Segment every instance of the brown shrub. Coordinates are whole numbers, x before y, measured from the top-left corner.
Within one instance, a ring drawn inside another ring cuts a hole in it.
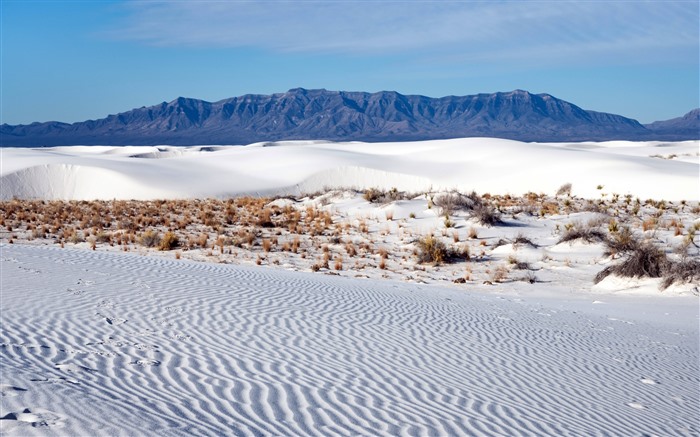
[[[165,234],[160,242],[159,246],[159,250],[164,251],[171,250],[179,246],[179,239],[175,233],[169,231]]]
[[[680,261],[668,263],[664,272],[662,281],[660,285],[661,289],[666,289],[672,284],[677,282],[679,283],[695,281],[696,282],[700,282],[700,260],[696,259],[684,259]]]
[[[607,241],[606,235],[601,231],[593,227],[577,226],[566,231],[564,235],[560,239],[558,243],[569,242],[577,240],[582,240],[588,243],[601,242]]]
[[[593,282],[597,284],[611,274],[623,277],[636,278],[646,277],[653,278],[657,278],[662,277],[667,267],[668,261],[665,252],[650,243],[643,243],[631,252],[623,262],[613,265],[607,267],[597,274]]]
[[[418,240],[417,245],[417,255],[419,263],[430,263],[437,265],[445,261],[448,257],[448,250],[444,243],[437,238],[431,235],[428,235]]]
[[[151,230],[147,230],[140,235],[139,240],[140,244],[146,247],[155,247],[159,245],[161,241],[160,235],[155,231]]]
[[[496,209],[491,206],[487,204],[479,204],[472,209],[471,216],[477,220],[481,224],[485,226],[495,226],[503,223],[500,213]]]

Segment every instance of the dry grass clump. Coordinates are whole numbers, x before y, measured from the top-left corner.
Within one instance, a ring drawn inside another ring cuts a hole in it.
[[[539,246],[536,244],[530,239],[523,234],[522,233],[518,233],[513,241],[513,245],[517,247],[520,246],[528,246],[533,248],[537,248]]]
[[[158,246],[159,250],[164,251],[168,251],[173,249],[179,246],[179,239],[175,233],[169,231],[165,233]]]
[[[471,212],[471,217],[476,219],[481,225],[488,226],[495,226],[503,223],[500,213],[496,209],[490,205],[482,203],[480,203],[474,207]]]
[[[435,265],[441,264],[443,262],[448,258],[448,251],[445,245],[440,239],[430,235],[428,235],[418,240],[417,245],[417,255],[419,263],[431,263]]]
[[[363,195],[363,198],[367,201],[371,203],[387,203],[395,201],[409,198],[409,195],[407,193],[398,191],[398,188],[393,187],[387,191],[381,190],[377,188],[371,188],[366,190]]]
[[[684,283],[694,281],[700,281],[700,260],[685,257],[678,261],[669,260],[665,252],[651,243],[645,242],[637,245],[622,262],[605,268],[595,276],[594,283],[598,283],[612,274],[622,277],[635,278],[662,278],[659,289],[665,289],[674,283]]]
[[[574,226],[566,231],[557,243],[571,242],[578,240],[582,240],[588,243],[602,242],[606,242],[607,240],[606,234],[594,227],[588,226],[583,226],[579,224]]]
[[[503,265],[500,265],[495,268],[491,274],[491,278],[492,282],[499,283],[506,281],[508,279],[508,275],[509,271],[507,267]]]
[[[469,246],[465,245],[457,248],[448,248],[439,238],[432,235],[428,235],[416,241],[417,250],[416,255],[420,263],[430,263],[434,265],[438,265],[444,262],[460,260],[471,260]]]
[[[569,196],[571,195],[572,185],[571,183],[566,183],[562,185],[561,185],[558,190],[557,190],[555,195],[556,197],[564,195]]]
[[[696,282],[700,282],[700,260],[696,259],[681,259],[683,260],[668,263],[664,272],[663,279],[660,285],[660,289],[665,289],[674,283]]]
[[[613,265],[607,267],[597,274],[594,280],[596,284],[612,274],[623,277],[634,278],[641,278],[643,277],[656,278],[662,277],[668,266],[669,261],[664,251],[650,243],[643,243],[631,252],[623,262]]]
[[[512,256],[509,256],[507,260],[509,264],[513,266],[514,269],[519,270],[530,270],[531,268],[528,262],[518,260],[516,257],[511,255]]]
[[[606,249],[604,253],[607,256],[613,256],[619,254],[629,253],[635,250],[640,246],[640,242],[634,235],[630,228],[625,226],[620,228],[617,232],[613,233],[610,238],[606,240]]]
[[[161,241],[161,238],[158,232],[151,230],[147,230],[140,235],[139,240],[140,244],[146,247],[155,247],[159,245]]]
[[[459,210],[472,208],[474,205],[474,201],[468,197],[457,192],[444,193],[434,197],[433,201],[434,205],[440,208],[439,214],[447,216],[452,215]]]

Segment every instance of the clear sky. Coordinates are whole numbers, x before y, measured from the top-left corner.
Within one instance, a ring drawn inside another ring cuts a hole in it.
[[[587,109],[620,114],[644,123],[676,117],[700,106],[700,1],[485,1],[193,1],[66,1],[0,0],[2,45],[1,122],[15,124],[52,120],[70,122],[92,119],[185,96],[213,101],[249,93],[269,94],[297,87],[370,92],[385,90],[436,97],[524,89],[534,93],[548,93]]]

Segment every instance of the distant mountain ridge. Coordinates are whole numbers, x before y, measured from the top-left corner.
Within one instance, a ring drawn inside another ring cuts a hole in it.
[[[697,108],[680,117],[664,121],[658,121],[645,125],[646,128],[655,132],[671,136],[676,135],[680,137],[679,139],[696,139],[700,138],[698,134],[700,127],[700,108]]]
[[[138,108],[101,119],[75,123],[48,122],[14,126],[3,124],[0,128],[0,140],[3,146],[110,145],[159,145],[247,144],[252,142],[304,139],[320,139],[338,141],[399,141],[482,136],[541,142],[563,141],[646,140],[679,140],[700,138],[700,110],[695,110],[681,118],[644,125],[635,120],[618,115],[585,110],[573,104],[546,94],[533,94],[522,90],[465,96],[451,96],[436,98],[385,91],[375,93],[296,89],[270,95],[245,95],[213,102],[181,97],[155,106]]]

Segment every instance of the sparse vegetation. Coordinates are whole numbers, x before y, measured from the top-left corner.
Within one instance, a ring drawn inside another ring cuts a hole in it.
[[[693,281],[697,283],[700,282],[700,260],[696,259],[681,259],[683,260],[667,263],[663,275],[663,279],[660,285],[661,289],[665,289],[675,283],[681,283]]]
[[[414,263],[449,264],[435,271],[446,271],[450,280],[459,277],[468,281],[487,279],[497,282],[492,261],[502,262],[507,271],[523,270],[520,276],[513,274],[513,280],[528,281],[532,267],[515,255],[506,257],[492,250],[503,244],[512,244],[515,251],[522,247],[538,248],[527,228],[533,226],[533,216],[545,217],[563,212],[581,215],[571,223],[556,222],[550,232],[561,241],[604,242],[606,255],[617,261],[615,267],[636,260],[635,251],[653,241],[669,253],[662,275],[665,284],[697,281],[698,233],[700,208],[696,203],[649,199],[642,201],[629,195],[608,194],[597,200],[582,199],[560,192],[561,198],[534,193],[521,196],[451,192],[428,194],[410,198],[423,203],[410,208],[434,206],[440,209],[416,221],[394,217],[395,205],[375,207],[375,211],[344,216],[332,207],[333,192],[302,200],[257,198],[132,201],[53,201],[13,200],[0,202],[0,239],[11,244],[30,241],[34,244],[76,245],[95,250],[107,246],[119,251],[144,250],[177,250],[175,257],[268,265],[287,265],[352,275],[366,269],[376,269],[375,274],[395,278],[407,269],[426,268]],[[374,203],[387,202],[408,196],[397,191],[368,190]],[[477,262],[462,264],[475,267],[466,275],[456,273],[450,263],[472,259]],[[514,222],[497,233],[481,228],[499,224],[501,216],[512,217]],[[427,222],[437,230],[437,234],[415,240]],[[456,226],[468,217],[475,220],[462,231]],[[567,258],[564,264],[574,269],[580,261]],[[537,234],[545,246],[551,244],[546,236]],[[525,229],[514,235],[515,227]],[[415,218],[418,212],[411,212],[408,217]],[[543,262],[550,258],[544,253]]]
[[[159,234],[156,231],[148,230],[141,234],[139,241],[143,246],[148,247],[155,247],[160,244],[161,238]]]
[[[417,244],[418,252],[417,254],[419,263],[431,263],[435,265],[443,263],[448,257],[448,253],[447,248],[444,243],[437,238],[431,235],[428,235],[418,240]]]
[[[167,232],[160,241],[159,246],[160,251],[168,251],[173,249],[179,246],[179,239],[174,232]]]
[[[585,226],[578,224],[567,230],[561,238],[560,237],[559,243],[570,242],[581,240],[588,243],[604,242],[608,241],[605,233],[594,227],[589,226]]]
[[[481,224],[485,226],[495,226],[503,223],[501,219],[501,215],[496,209],[489,205],[480,203],[474,207],[471,212],[471,216],[477,220]]]
[[[644,243],[639,246],[630,253],[624,261],[607,267],[597,274],[593,283],[598,283],[608,276],[612,274],[623,277],[634,278],[639,278],[643,277],[656,278],[662,277],[667,266],[668,262],[667,256],[662,250],[650,243]]]
[[[561,185],[557,191],[555,195],[556,197],[566,195],[566,196],[570,196],[571,195],[572,185],[571,183],[566,183],[562,185]]]

